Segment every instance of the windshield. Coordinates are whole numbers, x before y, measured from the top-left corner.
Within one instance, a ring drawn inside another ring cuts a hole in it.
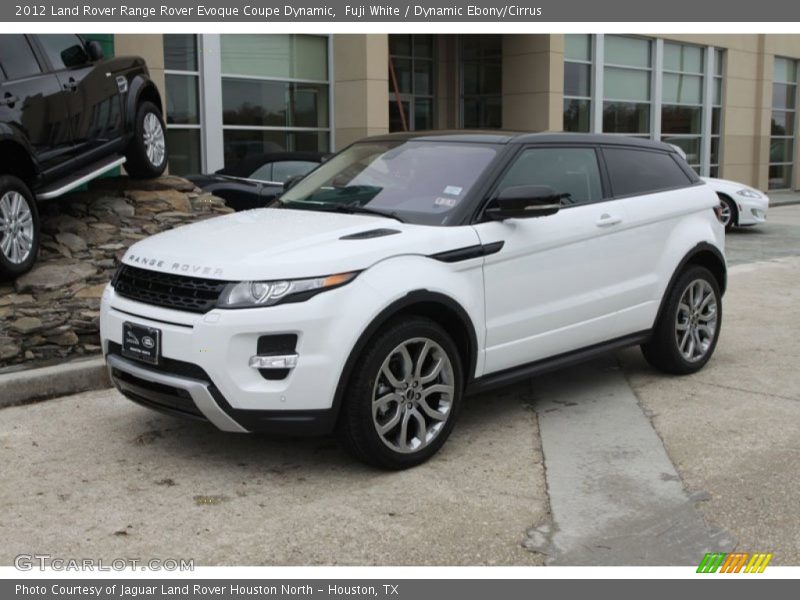
[[[380,141],[354,144],[326,162],[281,196],[280,202],[287,208],[379,213],[412,223],[442,225],[447,223],[449,215],[464,199],[474,184],[497,154],[497,149],[493,145],[427,141]]]

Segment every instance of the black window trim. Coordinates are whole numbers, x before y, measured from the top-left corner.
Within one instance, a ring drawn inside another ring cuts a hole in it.
[[[599,144],[600,153],[603,157],[603,164],[606,170],[611,198],[615,200],[642,196],[695,187],[703,184],[702,180],[689,166],[689,173],[684,167],[673,152],[656,148],[646,148],[621,144],[607,145]],[[614,194],[609,170],[605,157],[605,149],[621,149],[630,150],[638,152],[647,152],[661,154],[669,156],[675,163],[688,180],[686,185],[673,186],[662,188],[657,188],[641,192],[626,194]]]
[[[478,204],[469,223],[474,224],[486,222],[484,215],[485,210],[494,199],[497,189],[503,178],[511,168],[522,153],[527,150],[544,148],[563,149],[590,148],[594,149],[601,183],[601,199],[593,202],[585,202],[578,204],[564,206],[559,210],[567,210],[606,202],[617,199],[612,195],[610,180],[605,163],[605,159],[601,151],[601,144],[590,142],[583,143],[577,142],[569,142],[569,143],[553,141],[554,142],[539,142],[516,144],[518,148],[506,158],[506,162],[500,170],[494,174],[492,182]]]

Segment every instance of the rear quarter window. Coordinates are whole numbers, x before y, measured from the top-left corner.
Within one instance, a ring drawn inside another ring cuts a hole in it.
[[[651,193],[664,190],[690,186],[695,182],[681,167],[671,154],[665,152],[624,148],[613,148],[605,147],[603,151],[614,196],[626,196]]]

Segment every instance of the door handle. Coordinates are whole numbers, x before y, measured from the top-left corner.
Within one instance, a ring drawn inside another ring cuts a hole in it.
[[[604,212],[596,222],[596,227],[605,227],[612,226],[618,224],[622,222],[622,217],[612,215]]]
[[[6,92],[3,97],[0,101],[0,105],[7,106],[13,108],[15,104],[19,99],[18,97],[8,92]]]

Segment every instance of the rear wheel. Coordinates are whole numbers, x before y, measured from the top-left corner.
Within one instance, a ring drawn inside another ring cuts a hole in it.
[[[738,218],[738,211],[735,202],[723,195],[719,195],[720,201],[720,220],[726,231],[730,231],[736,225]]]
[[[145,101],[138,106],[135,118],[134,135],[126,153],[127,160],[125,168],[132,177],[145,179],[158,177],[164,172],[167,162],[167,152],[165,128],[161,112],[157,106],[151,102]]]
[[[700,266],[690,266],[677,280],[670,291],[662,313],[654,330],[652,339],[646,344],[642,345],[643,354],[650,364],[661,371],[674,374],[689,374],[700,370],[712,356],[718,340],[721,325],[722,313],[721,295],[717,281],[709,270]]]
[[[36,259],[40,241],[40,234],[38,210],[33,195],[25,183],[17,177],[9,176],[0,176],[0,278],[13,278],[30,270]]]
[[[361,354],[358,369],[347,389],[341,424],[341,432],[346,448],[363,462],[385,469],[404,469],[423,463],[440,449],[452,430],[461,401],[463,382],[461,362],[455,345],[449,335],[435,322],[421,317],[412,317],[389,324],[380,331]]]

